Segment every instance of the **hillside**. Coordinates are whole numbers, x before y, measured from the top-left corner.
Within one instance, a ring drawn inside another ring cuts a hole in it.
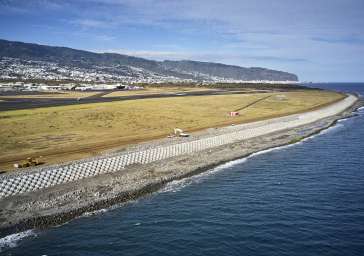
[[[224,81],[249,81],[254,80],[277,81],[297,81],[298,79],[296,75],[290,73],[262,68],[247,68],[216,63],[192,61],[188,60],[178,61],[157,61],[125,55],[113,53],[97,53],[64,47],[58,47],[10,41],[4,40],[0,40],[0,78],[43,79],[52,79],[56,80],[69,79],[84,81],[137,81],[141,82],[150,81],[180,81],[182,80],[219,82]]]

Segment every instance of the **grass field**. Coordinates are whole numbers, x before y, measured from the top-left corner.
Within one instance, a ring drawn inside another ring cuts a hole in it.
[[[190,132],[209,127],[214,127],[254,121],[306,111],[338,100],[344,96],[334,92],[310,90],[306,91],[228,95],[204,96],[138,100],[88,104],[0,112],[0,169],[6,169],[11,167],[13,163],[30,156],[42,156],[47,163],[53,163],[77,159],[97,154],[105,150],[120,146],[156,138],[164,137],[172,132],[173,128],[178,127]],[[229,117],[228,112],[239,109],[240,116],[234,117]]]

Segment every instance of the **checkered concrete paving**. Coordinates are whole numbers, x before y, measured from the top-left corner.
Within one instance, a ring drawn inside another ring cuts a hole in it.
[[[133,152],[126,152],[104,158],[83,161],[63,166],[41,168],[35,171],[18,175],[5,175],[0,178],[0,199],[6,197],[38,190],[60,184],[98,175],[100,174],[120,171],[132,164],[145,164],[170,158],[176,156],[190,154],[212,148],[233,143],[266,134],[295,127],[313,122],[326,117],[331,116],[343,111],[354,103],[357,98],[350,96],[345,99],[337,103],[318,110],[300,114],[253,123],[246,125],[237,125],[228,133],[176,144],[156,147],[141,151]]]

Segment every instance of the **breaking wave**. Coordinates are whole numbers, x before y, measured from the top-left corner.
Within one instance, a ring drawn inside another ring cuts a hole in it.
[[[104,213],[110,210],[109,208],[103,208],[101,209],[89,212],[85,212],[81,217],[87,217],[96,215]]]
[[[12,234],[2,238],[0,238],[0,252],[2,252],[7,249],[16,247],[20,241],[27,237],[36,236],[36,233],[32,230],[28,230],[23,232]]]
[[[162,193],[167,192],[177,192],[189,185],[203,182],[206,178],[223,170],[225,170],[238,164],[244,163],[247,159],[248,158],[242,158],[225,163],[214,168],[199,174],[179,180],[177,180],[170,182],[159,191],[160,192]]]

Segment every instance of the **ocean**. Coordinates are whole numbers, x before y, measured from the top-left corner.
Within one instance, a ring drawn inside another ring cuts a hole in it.
[[[63,225],[43,230],[31,230],[0,239],[0,255],[7,255],[184,255],[331,255],[364,255],[364,109],[360,109],[355,117],[342,120],[332,127],[310,138],[296,144],[258,153],[246,158],[230,162],[199,175],[169,184],[160,191],[132,202],[88,214]],[[312,86],[364,94],[364,84],[312,84]]]

